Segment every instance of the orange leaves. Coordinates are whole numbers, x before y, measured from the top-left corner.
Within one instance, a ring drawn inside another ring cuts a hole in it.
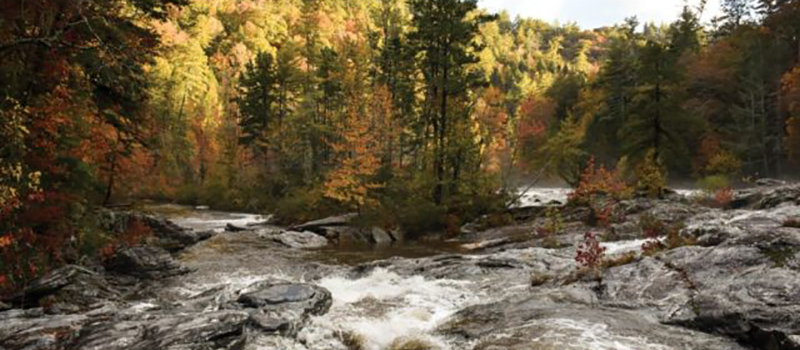
[[[363,113],[362,104],[358,97],[349,98],[347,111],[343,116],[338,129],[341,139],[332,143],[331,148],[337,153],[338,165],[327,177],[325,185],[325,196],[347,205],[359,208],[370,203],[369,194],[370,190],[381,187],[377,184],[372,182],[372,178],[376,175],[381,166],[378,154],[379,147],[378,132],[373,129],[375,122],[367,114]]]
[[[727,208],[733,200],[734,194],[732,188],[723,188],[716,191],[714,195],[714,203],[717,207],[722,208]]]
[[[548,98],[532,94],[522,101],[520,108],[520,113],[519,138],[522,143],[534,141],[534,142],[541,141],[546,135],[547,131],[554,119],[556,108],[556,104]]]
[[[509,151],[509,142],[508,117],[505,106],[505,94],[499,89],[495,87],[489,87],[484,93],[476,108],[477,123],[480,129],[480,136],[482,141],[481,148],[481,154],[485,160],[483,164],[485,169],[491,172],[496,172],[500,170],[504,159],[510,158]]]
[[[569,195],[569,201],[584,204],[592,204],[597,196],[608,196],[616,200],[624,199],[631,195],[631,189],[627,184],[620,176],[617,171],[612,171],[608,170],[603,166],[597,166],[594,158],[591,158],[583,173],[578,187]]]
[[[12,236],[10,235],[6,235],[2,237],[0,237],[0,249],[3,249],[11,245],[13,242],[14,241]]]

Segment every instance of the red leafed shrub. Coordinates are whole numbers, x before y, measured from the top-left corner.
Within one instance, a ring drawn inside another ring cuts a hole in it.
[[[587,232],[582,243],[578,247],[576,255],[576,260],[582,267],[595,269],[600,266],[605,254],[606,248],[601,246],[597,238],[597,235],[591,232]]]
[[[596,201],[597,197],[603,196],[618,200],[629,198],[633,191],[617,172],[608,170],[603,166],[597,166],[594,159],[591,158],[581,177],[581,180],[578,186],[569,196],[570,203],[586,205],[590,205]]]
[[[652,255],[664,249],[664,245],[663,244],[660,240],[656,239],[651,239],[642,244],[642,250],[645,255]]]
[[[713,198],[715,205],[721,208],[727,208],[733,200],[733,196],[734,194],[732,188],[724,188],[716,191]]]
[[[120,243],[128,247],[133,247],[141,244],[143,240],[152,235],[152,231],[150,227],[143,222],[142,220],[138,219],[132,219],[129,224],[126,231],[122,235],[120,238]]]
[[[152,231],[150,227],[146,225],[143,221],[133,218],[135,219],[130,220],[126,229],[116,240],[101,247],[99,251],[99,256],[104,260],[108,260],[114,257],[119,249],[130,247],[135,247],[143,243],[144,240],[152,235]]]
[[[43,269],[38,265],[48,262],[46,254],[37,250],[36,241],[36,235],[29,229],[21,229],[11,234],[7,234],[0,238],[0,295],[5,295],[12,292],[22,284],[37,276]],[[43,265],[46,269],[47,265]]]

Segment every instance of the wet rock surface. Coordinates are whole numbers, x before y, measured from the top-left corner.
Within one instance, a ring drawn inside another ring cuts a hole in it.
[[[132,276],[144,279],[149,279],[156,280],[188,273],[190,271],[182,267],[172,257],[168,252],[160,248],[143,246],[143,247],[126,248],[117,252],[114,257],[109,260],[106,265],[107,270],[113,272]]]
[[[154,246],[123,250],[103,268],[64,267],[31,284],[25,293],[0,303],[0,348],[6,350],[29,349],[183,349],[388,350],[404,344],[425,344],[428,348],[443,350],[554,349],[581,350],[720,350],[725,349],[800,350],[800,229],[786,223],[800,216],[800,185],[774,182],[736,192],[734,204],[726,210],[706,207],[673,193],[660,200],[638,198],[622,202],[613,209],[620,218],[601,239],[609,261],[629,257],[602,268],[600,274],[580,273],[575,260],[575,247],[585,232],[599,230],[588,225],[586,208],[561,208],[565,231],[548,241],[532,233],[543,224],[544,207],[514,208],[516,224],[492,229],[480,223],[466,225],[457,243],[464,247],[457,253],[404,257],[386,256],[352,267],[326,259],[337,251],[323,245],[353,242],[374,247],[399,241],[393,234],[379,229],[350,227],[351,216],[336,217],[300,225],[287,232],[282,227],[251,226],[237,218],[235,232],[224,232],[209,238],[198,221],[194,230],[178,227],[162,219],[154,219],[164,231]],[[678,240],[686,243],[646,255],[640,249],[645,240],[639,222],[644,216],[680,230],[661,241]],[[213,226],[224,230],[226,224],[215,216]]]
[[[315,249],[324,247],[328,245],[328,240],[324,237],[309,231],[298,232],[294,231],[286,231],[276,236],[274,239],[279,242],[291,248],[306,249]]]

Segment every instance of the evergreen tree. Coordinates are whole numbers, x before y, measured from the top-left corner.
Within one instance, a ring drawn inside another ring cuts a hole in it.
[[[409,36],[421,60],[420,65],[425,84],[425,97],[422,112],[425,127],[424,131],[427,142],[432,151],[430,164],[436,181],[433,192],[433,200],[440,205],[445,198],[446,181],[451,189],[457,188],[462,171],[469,171],[462,168],[468,158],[477,156],[468,144],[468,136],[456,134],[460,131],[467,131],[466,125],[469,120],[469,108],[467,100],[470,91],[484,84],[480,73],[470,69],[470,65],[477,63],[479,59],[472,53],[480,49],[475,40],[479,32],[479,26],[491,18],[484,16],[469,17],[477,7],[477,0],[410,0],[410,6],[413,17],[414,30]]]

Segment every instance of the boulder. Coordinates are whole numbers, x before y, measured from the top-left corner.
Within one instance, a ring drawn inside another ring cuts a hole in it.
[[[375,245],[386,246],[390,245],[395,241],[405,239],[399,230],[395,233],[399,239],[394,238],[394,235],[381,228],[375,227],[362,228],[347,226],[327,226],[318,228],[318,231],[327,238],[336,242],[340,245],[348,246],[359,245]]]
[[[283,282],[263,281],[252,285],[241,292],[237,302],[246,308],[255,308],[266,310],[295,309],[306,315],[321,315],[326,313],[332,305],[332,298],[330,292],[323,288],[314,285]]]
[[[294,231],[287,231],[274,237],[274,240],[287,246],[292,248],[303,249],[316,249],[324,247],[328,245],[328,240],[324,237],[309,231],[298,232]]]
[[[248,228],[246,227],[235,225],[231,223],[227,223],[225,227],[225,231],[228,232],[240,232],[248,230]]]
[[[663,323],[726,336],[757,349],[794,350],[798,349],[791,339],[800,332],[800,318],[793,316],[800,314],[800,273],[791,266],[800,254],[800,235],[750,232],[754,237],[746,239],[729,237],[720,244],[707,247],[682,247],[627,265],[613,268],[603,275],[602,289],[598,295],[600,304],[609,307],[647,311]],[[583,283],[583,289],[593,289],[592,283]]]
[[[125,348],[132,350],[168,349],[236,349],[243,345],[245,338],[245,328],[251,318],[247,312],[232,310],[217,311],[186,315],[178,315],[155,320],[144,324],[143,338],[139,339],[133,345]]]
[[[120,250],[105,266],[110,271],[145,279],[160,279],[183,274],[189,271],[181,266],[167,251],[161,248],[155,247],[142,246]]]
[[[171,221],[164,218],[132,211],[114,211],[106,209],[98,209],[101,219],[102,227],[106,230],[111,232],[122,233],[127,231],[129,225],[133,222],[137,221],[142,223],[151,229],[153,236],[152,243],[170,252],[177,252],[207,239],[213,236],[213,233],[208,231],[196,231],[181,227]]]
[[[43,306],[46,312],[52,314],[73,313],[84,312],[98,307],[105,302],[119,300],[120,293],[110,286],[104,277],[90,270],[74,265],[69,265],[52,271],[44,276],[31,282],[23,292],[11,298],[10,303],[24,308]]]
[[[313,221],[291,227],[292,230],[301,231],[309,231],[318,232],[322,228],[327,227],[346,226],[355,218],[359,215],[355,213],[349,213],[351,214],[346,214]]]
[[[310,316],[315,315],[322,315],[328,312],[332,304],[331,294],[325,289],[314,285],[264,281],[250,286],[240,294],[237,303],[250,312],[252,325],[261,332],[272,334],[278,334],[286,336],[293,336],[304,326]]]
[[[800,184],[795,183],[789,184],[782,182],[772,182],[759,187],[750,188],[741,190],[735,192],[731,206],[734,208],[742,208],[759,210],[760,209],[768,209],[777,207],[785,203],[792,203],[796,205],[800,205]]]
[[[740,345],[729,339],[700,332],[661,324],[638,312],[619,309],[600,308],[560,302],[556,304],[540,295],[518,297],[487,304],[470,307],[457,313],[451,320],[440,327],[440,331],[464,344],[474,344],[469,347],[478,350],[502,350],[550,349],[573,350],[600,349],[675,349],[698,350],[745,350]]]
[[[381,228],[374,227],[370,229],[372,236],[371,243],[380,246],[388,246],[392,244],[394,240],[391,235]]]

